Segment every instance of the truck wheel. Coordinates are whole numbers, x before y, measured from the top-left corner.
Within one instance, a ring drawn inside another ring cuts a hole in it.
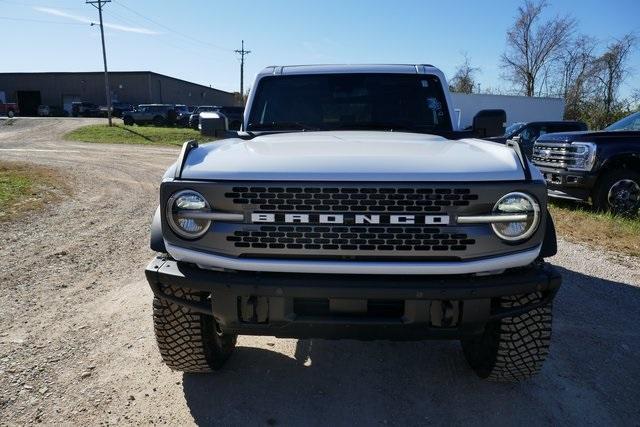
[[[498,382],[515,382],[530,378],[539,372],[549,351],[552,321],[552,307],[550,302],[549,304],[529,311],[523,314],[494,321],[486,325],[484,333],[479,336],[462,340],[463,351],[466,359],[479,377]],[[531,294],[503,297],[498,300],[499,308],[513,308],[537,302],[541,297],[540,292]]]
[[[172,369],[185,372],[201,373],[219,369],[230,356],[236,344],[236,335],[223,334],[218,331],[213,316],[193,312],[186,308],[177,305],[162,298],[154,297],[153,308],[154,329],[159,350],[165,364]],[[175,287],[167,287],[163,289],[165,293],[182,299],[197,301],[205,301],[208,294]]]
[[[156,126],[163,126],[165,123],[165,119],[161,116],[155,116],[153,119],[153,124]]]
[[[627,216],[637,216],[640,208],[640,174],[632,170],[623,169],[609,171],[602,176],[599,180],[593,195],[593,202],[595,209],[603,211],[610,211],[615,214]]]
[[[7,115],[9,118],[13,118],[15,116],[15,112],[13,110],[9,110],[7,113]]]
[[[130,116],[125,116],[123,119],[124,125],[131,126],[134,124],[134,121],[132,117]]]

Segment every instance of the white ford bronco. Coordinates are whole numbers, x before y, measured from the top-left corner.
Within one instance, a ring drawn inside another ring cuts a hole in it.
[[[154,325],[159,349],[164,362],[173,369],[195,373],[219,369],[232,353],[238,334],[299,338],[341,338],[398,340],[459,339],[466,359],[480,377],[502,382],[527,379],[539,371],[550,347],[553,300],[562,282],[559,274],[543,260],[556,253],[556,235],[547,207],[545,180],[513,143],[506,145],[473,138],[503,134],[504,110],[484,110],[475,117],[472,130],[456,129],[446,82],[441,71],[429,65],[270,66],[258,75],[247,103],[241,130],[229,138],[205,144],[186,142],[177,160],[162,178],[158,210],[152,223],[151,248],[159,253],[145,270],[154,295]]]

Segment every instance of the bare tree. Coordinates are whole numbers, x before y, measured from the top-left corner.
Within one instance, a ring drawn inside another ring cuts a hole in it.
[[[565,119],[578,119],[581,114],[583,105],[586,99],[593,95],[595,85],[593,84],[594,74],[596,69],[594,51],[597,42],[591,37],[582,35],[578,37],[567,45],[558,61],[557,84],[558,89],[556,93],[560,96],[565,99]]]
[[[525,0],[524,5],[518,8],[518,15],[512,27],[507,33],[507,50],[501,57],[502,67],[507,77],[527,96],[540,95],[543,85],[537,80],[541,73],[548,72],[550,64],[557,60],[560,54],[571,38],[575,25],[574,19],[567,17],[556,17],[543,22],[541,15],[547,5],[546,0]]]
[[[469,94],[474,92],[474,87],[476,86],[475,75],[481,69],[477,67],[472,67],[467,53],[464,53],[464,62],[458,66],[454,75],[450,83],[450,90],[454,92],[465,93]]]
[[[617,97],[619,88],[626,78],[629,72],[628,63],[629,56],[633,49],[636,43],[636,37],[632,34],[628,34],[623,37],[612,42],[607,46],[607,50],[596,60],[597,69],[596,76],[601,85],[601,93],[604,109],[604,113],[607,118],[611,115],[614,105],[618,101]]]

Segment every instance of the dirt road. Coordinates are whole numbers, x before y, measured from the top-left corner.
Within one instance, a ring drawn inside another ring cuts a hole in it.
[[[12,126],[0,120],[0,159],[25,161],[59,168],[67,176],[75,193],[66,201],[17,221],[0,225],[0,424],[91,424],[140,423],[252,425],[453,424],[637,424],[640,417],[640,362],[640,261],[560,241],[560,254],[551,260],[561,268],[565,283],[556,301],[551,356],[539,377],[518,385],[491,384],[477,379],[464,362],[458,343],[433,341],[410,343],[305,340],[241,337],[236,353],[222,371],[205,377],[173,373],[161,363],[154,341],[151,318],[151,294],[142,272],[152,254],[147,245],[149,219],[156,205],[159,177],[177,155],[177,149],[142,146],[84,144],[61,141],[61,134],[87,120],[16,120]]]

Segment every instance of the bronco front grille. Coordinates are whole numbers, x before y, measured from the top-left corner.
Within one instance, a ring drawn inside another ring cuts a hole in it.
[[[449,233],[442,229],[429,227],[405,227],[391,226],[381,227],[309,226],[291,225],[289,226],[261,226],[255,231],[238,230],[227,236],[226,240],[233,243],[236,248],[283,249],[291,250],[370,251],[465,251],[469,245],[475,244],[475,240],[468,238],[467,234],[461,233]]]
[[[262,210],[273,211],[304,211],[315,212],[319,211],[338,212],[441,212],[445,206],[468,206],[472,200],[478,200],[478,195],[473,193],[467,188],[450,188],[400,187],[396,188],[386,187],[379,188],[373,187],[293,187],[233,187],[231,192],[226,192],[225,197],[232,200],[235,205],[252,205]]]

